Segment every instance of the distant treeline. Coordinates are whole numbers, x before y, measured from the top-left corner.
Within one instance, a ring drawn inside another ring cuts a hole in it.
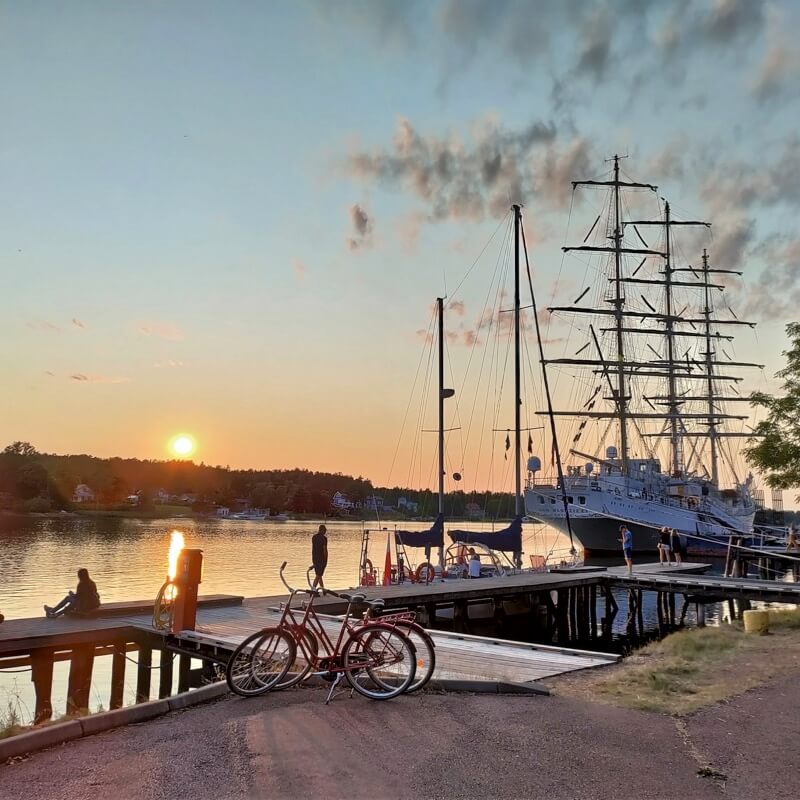
[[[280,470],[240,470],[176,460],[160,461],[114,458],[104,459],[86,455],[60,455],[39,453],[28,442],[15,442],[0,453],[0,509],[41,512],[94,505],[106,507],[123,506],[133,494],[138,496],[137,508],[152,507],[166,495],[201,512],[213,513],[216,506],[241,507],[245,502],[249,507],[312,514],[336,514],[331,502],[335,492],[340,492],[369,516],[367,498],[378,495],[382,499],[384,508],[397,509],[399,498],[418,504],[413,512],[397,511],[412,516],[433,516],[437,513],[438,499],[434,492],[400,488],[375,488],[369,480],[337,473],[317,472],[302,469]],[[452,492],[446,496],[446,513],[454,517],[468,516],[467,504],[473,503],[491,519],[513,515],[513,500],[509,494]],[[86,485],[94,495],[91,503],[75,503],[73,497],[78,485]]]

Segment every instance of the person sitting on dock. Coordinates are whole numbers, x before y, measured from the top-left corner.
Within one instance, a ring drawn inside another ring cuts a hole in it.
[[[661,527],[659,534],[659,541],[658,546],[660,563],[670,563],[671,544],[670,531],[667,527]]]
[[[628,569],[628,573],[632,574],[632,534],[625,524],[620,526],[621,539],[620,537],[623,548],[623,553]]]
[[[470,556],[468,565],[469,571],[469,578],[481,578],[481,566],[480,557],[476,552],[474,548],[469,549]]]
[[[96,610],[100,605],[100,598],[95,582],[90,578],[87,568],[80,568],[77,573],[79,581],[75,592],[70,591],[54,608],[44,604],[44,610],[48,618],[53,618],[68,614],[81,614]]]

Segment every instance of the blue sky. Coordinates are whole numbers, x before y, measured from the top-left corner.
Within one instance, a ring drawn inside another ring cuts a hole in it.
[[[7,380],[0,406],[0,428],[7,440],[23,438],[48,451],[163,457],[169,436],[184,429],[197,436],[199,460],[239,466],[308,466],[385,478],[401,422],[432,298],[460,280],[513,200],[524,202],[536,271],[547,301],[558,272],[561,299],[568,300],[581,278],[563,271],[560,250],[567,227],[591,222],[591,201],[569,208],[569,181],[602,173],[615,152],[629,155],[623,166],[631,176],[657,184],[682,216],[712,219],[716,261],[744,271],[744,288],[734,285],[735,310],[762,323],[757,336],[745,335],[736,354],[766,362],[764,386],[780,366],[784,327],[800,301],[798,90],[798,5],[754,0],[567,2],[438,2],[275,2],[5,3],[0,6],[0,106],[0,222],[2,367]],[[476,288],[464,317],[474,321]]]

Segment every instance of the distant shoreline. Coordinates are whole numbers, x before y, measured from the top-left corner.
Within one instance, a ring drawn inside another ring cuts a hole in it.
[[[176,514],[173,510],[168,512],[157,509],[151,511],[141,510],[93,510],[87,509],[76,511],[26,512],[5,509],[0,511],[0,518],[49,519],[89,519],[98,518],[121,519],[181,519],[231,521],[247,521],[193,512],[188,508],[185,513]],[[372,516],[327,517],[317,514],[298,514],[289,518],[288,522],[348,522],[359,523],[364,522],[378,525],[401,524],[406,523],[421,524],[432,523],[435,517],[419,518],[387,517],[378,519]],[[460,517],[447,517],[446,523],[507,523],[512,519],[479,520]],[[259,522],[270,522],[269,518],[263,520],[249,520]]]

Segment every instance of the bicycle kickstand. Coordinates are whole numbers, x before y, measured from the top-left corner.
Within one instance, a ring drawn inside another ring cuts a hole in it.
[[[327,706],[333,698],[335,691],[338,685],[341,681],[345,674],[340,672],[341,673],[337,673],[333,681],[332,681],[330,689],[325,702]]]

